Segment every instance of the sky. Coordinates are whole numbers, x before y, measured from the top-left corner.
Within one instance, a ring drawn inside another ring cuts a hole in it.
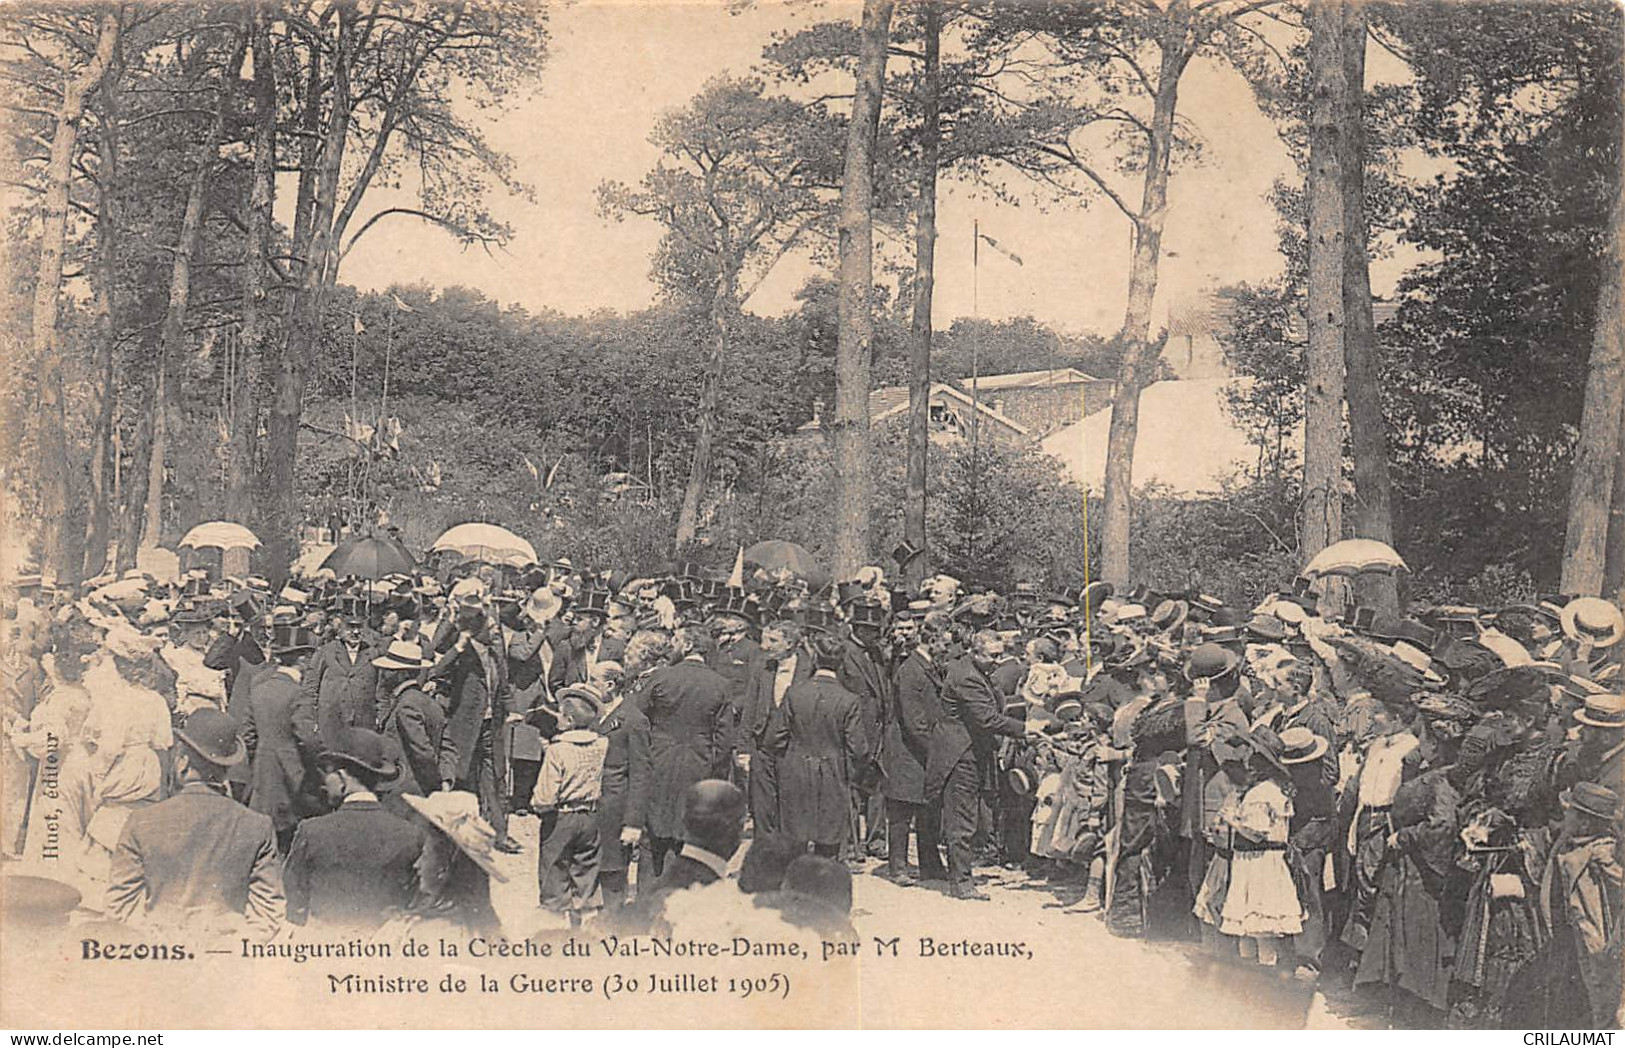
[[[387,219],[346,258],[340,279],[369,290],[400,282],[474,286],[501,303],[572,314],[641,309],[656,299],[648,263],[661,231],[653,219],[610,220],[596,213],[596,186],[608,179],[635,184],[659,157],[646,139],[660,113],[684,105],[713,75],[748,73],[775,32],[857,11],[857,4],[758,3],[736,14],[720,0],[665,0],[659,3],[581,0],[552,10],[550,54],[538,90],[517,100],[489,126],[492,143],[515,156],[519,177],[536,188],[534,202],[504,196],[491,202],[493,212],[516,232],[507,250],[462,249],[447,232],[403,218]],[[943,327],[959,316],[1009,317],[1029,314],[1067,331],[1111,334],[1122,324],[1130,248],[1129,222],[1108,200],[1010,206],[945,180],[940,191],[935,322]],[[1172,178],[1155,321],[1174,303],[1202,290],[1279,274],[1274,212],[1266,198],[1275,179],[1290,174],[1291,161],[1271,122],[1257,111],[1244,80],[1227,68],[1199,60],[1181,81],[1180,111],[1202,134],[1207,151],[1201,165],[1177,169]],[[793,309],[793,294],[812,269],[803,259],[784,260],[747,306],[769,316]],[[970,249],[974,222],[1025,262],[1021,267],[986,251],[974,282]],[[1123,178],[1118,191],[1137,201],[1138,181]]]

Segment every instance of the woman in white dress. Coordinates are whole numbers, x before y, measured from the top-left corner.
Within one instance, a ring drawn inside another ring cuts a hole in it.
[[[1261,726],[1244,736],[1253,752],[1248,761],[1250,784],[1237,807],[1221,815],[1231,831],[1232,853],[1229,883],[1220,914],[1219,932],[1242,937],[1240,947],[1242,957],[1256,957],[1259,964],[1272,966],[1278,964],[1281,939],[1302,933],[1304,912],[1285,856],[1292,809],[1290,776],[1279,757],[1283,748],[1276,732]]]

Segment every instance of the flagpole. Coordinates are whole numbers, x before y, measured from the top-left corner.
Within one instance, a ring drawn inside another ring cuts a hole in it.
[[[976,555],[977,539],[977,525],[980,513],[979,496],[979,431],[980,427],[979,370],[980,317],[979,308],[979,249],[981,237],[978,218],[973,220],[973,282],[972,371],[971,472],[971,527],[969,550],[972,557]]]
[[[380,409],[378,422],[380,426],[387,415],[387,401],[388,397],[392,350],[393,311],[389,311],[386,327],[386,348]]]

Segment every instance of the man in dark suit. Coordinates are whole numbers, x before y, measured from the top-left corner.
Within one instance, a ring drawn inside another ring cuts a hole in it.
[[[767,746],[781,719],[784,696],[792,686],[811,677],[813,673],[813,661],[803,645],[800,625],[790,620],[782,620],[769,625],[763,632],[760,650],[746,679],[737,737],[739,767],[747,774],[749,807],[757,839],[778,831],[780,802],[777,757]]]
[[[947,842],[952,894],[958,898],[986,900],[987,896],[976,889],[972,880],[973,842],[981,799],[993,782],[997,741],[1001,737],[1017,738],[1037,732],[1039,726],[1003,714],[1000,697],[989,676],[1004,652],[1004,642],[995,631],[983,629],[973,636],[971,650],[948,666],[941,695],[944,717],[933,736],[927,771],[927,790],[940,786],[944,793],[943,829]]]
[[[673,893],[691,887],[714,883],[725,878],[728,863],[740,844],[747,807],[743,792],[728,782],[720,780],[701,780],[686,788],[678,799],[683,821],[681,846],[646,893],[640,891],[634,923],[640,930],[650,930],[662,922],[666,899]]]
[[[500,638],[477,593],[460,595],[454,614],[438,626],[433,646],[438,656],[431,673],[445,693],[446,720],[439,753],[439,772],[442,788],[472,791],[480,800],[481,814],[497,832],[497,849],[513,854],[520,849],[507,835],[505,732],[500,730],[509,718],[511,698],[507,675],[507,660]]]
[[[334,812],[303,821],[295,834],[283,872],[289,922],[320,924],[334,930],[372,932],[411,902],[417,885],[415,864],[423,845],[423,835],[415,824],[384,810],[376,795],[380,784],[398,777],[401,768],[386,754],[386,741],[379,733],[363,729],[349,729],[334,748],[321,754],[325,792],[338,805]]]
[[[779,756],[781,832],[827,858],[837,858],[851,831],[852,771],[867,760],[871,749],[864,732],[864,714],[859,698],[840,684],[836,673],[848,655],[846,640],[831,634],[818,634],[812,641],[815,669],[812,679],[794,685],[785,697],[782,713],[768,747]]]
[[[646,716],[628,698],[623,686],[623,669],[616,664],[599,665],[607,697],[593,730],[610,740],[602,771],[598,816],[600,846],[599,881],[605,913],[616,914],[624,906],[628,892],[629,856],[641,837],[645,825],[651,777],[650,730]]]
[[[944,622],[929,620],[921,626],[917,646],[899,666],[894,684],[892,705],[881,752],[888,821],[889,849],[886,876],[902,884],[909,881],[907,857],[911,824],[917,836],[920,876],[927,880],[947,880],[947,871],[943,862],[940,839],[942,794],[926,794],[926,768],[933,734],[944,717],[940,693],[943,682],[942,664],[946,653]]]
[[[251,619],[257,618],[259,611],[257,601],[245,590],[231,598],[231,613],[227,629],[214,638],[204,654],[204,665],[211,670],[223,671],[225,678],[225,686],[228,697],[232,694],[237,678],[244,668],[263,664],[266,660],[266,653],[254,631]]]
[[[678,849],[683,828],[681,800],[690,786],[705,779],[726,779],[733,739],[732,712],[726,679],[705,665],[705,657],[713,645],[709,633],[699,627],[682,627],[673,638],[680,660],[651,674],[643,690],[643,710],[650,723],[652,777],[647,831],[642,842],[649,869],[656,875],[664,868],[666,855]]]
[[[182,927],[188,925],[235,934],[234,925],[244,925],[253,938],[270,939],[284,920],[285,904],[272,822],[267,816],[249,810],[227,796],[225,770],[246,759],[246,749],[230,716],[207,707],[191,714],[176,732],[175,774],[181,790],[163,802],[133,811],[124,825],[112,862],[105,909],[111,918]]]
[[[321,810],[316,803],[314,777],[320,734],[315,725],[313,709],[301,704],[301,660],[314,651],[314,635],[304,627],[279,625],[273,630],[273,666],[252,670],[241,712],[244,738],[250,760],[247,799],[248,807],[269,817],[275,827],[279,853],[285,854],[300,818]]]
[[[445,715],[438,697],[427,693],[419,679],[430,663],[423,656],[420,641],[397,641],[372,662],[379,673],[380,709],[380,732],[385,738],[389,757],[400,764],[403,773],[381,788],[380,799],[387,810],[408,818],[408,809],[399,797],[406,794],[425,796],[440,788],[439,753],[445,726]]]
[[[301,744],[317,752],[332,748],[346,728],[372,729],[376,726],[376,671],[371,662],[378,653],[365,643],[362,631],[366,624],[365,612],[359,605],[350,605],[338,623],[336,637],[319,648],[306,665],[301,683],[301,705],[315,713],[300,717],[302,723],[316,725],[320,738],[301,737]]]
[[[761,649],[759,644],[751,635],[751,621],[755,614],[754,605],[747,603],[741,591],[730,591],[714,611],[709,624],[716,639],[716,646],[707,664],[729,681],[730,697],[736,721],[742,714],[751,673]]]
[[[856,860],[883,854],[886,838],[884,799],[879,788],[880,767],[879,758],[887,710],[891,702],[891,684],[886,657],[881,648],[881,638],[886,622],[884,610],[875,602],[861,601],[849,606],[850,633],[838,673],[839,684],[858,698],[867,750],[857,758],[853,768],[853,792],[851,808],[850,858]]]

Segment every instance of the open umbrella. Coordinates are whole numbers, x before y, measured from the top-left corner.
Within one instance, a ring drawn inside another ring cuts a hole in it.
[[[818,589],[830,581],[829,574],[805,548],[795,543],[784,540],[775,539],[761,541],[745,549],[743,555],[743,562],[756,565],[769,571],[786,570],[806,581],[812,589]]]
[[[367,537],[348,540],[337,547],[322,562],[320,567],[331,571],[339,578],[351,577],[375,580],[394,574],[410,575],[416,568],[414,560],[398,543],[375,537]]]
[[[538,562],[537,554],[529,542],[502,526],[484,523],[467,523],[453,527],[442,534],[429,548],[433,551],[447,550],[457,552],[465,557],[483,562],[521,567]]]
[[[193,527],[177,544],[183,548],[218,548],[225,550],[244,548],[252,550],[260,546],[261,542],[253,532],[240,524],[224,521],[213,521]]]
[[[1303,574],[1310,577],[1333,576],[1353,576],[1370,572],[1391,574],[1398,570],[1408,570],[1407,565],[1393,548],[1379,541],[1367,539],[1348,539],[1331,544],[1314,556],[1303,570]]]

